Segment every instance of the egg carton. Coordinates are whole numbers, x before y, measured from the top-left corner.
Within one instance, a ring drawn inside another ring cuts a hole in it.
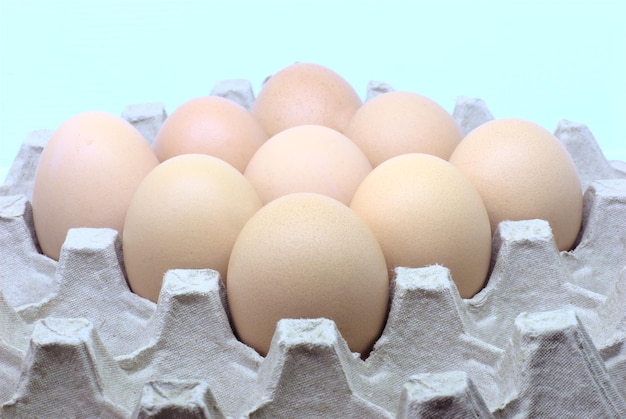
[[[83,228],[69,230],[58,263],[42,254],[35,234],[31,204],[33,178],[39,156],[52,131],[34,131],[26,138],[0,191],[0,416],[4,418],[147,418],[296,417],[421,418],[626,417],[626,173],[623,162],[607,162],[587,126],[562,120],[555,133],[572,155],[585,190],[583,226],[573,251],[558,252],[549,224],[542,220],[502,221],[494,235],[489,279],[485,288],[471,299],[461,299],[447,268],[438,265],[421,268],[397,268],[391,281],[390,308],[385,328],[367,359],[351,352],[333,322],[327,319],[285,319],[278,322],[269,352],[265,358],[235,338],[230,320],[226,292],[217,272],[210,270],[172,270],[166,273],[157,305],[132,293],[127,285],[119,235],[114,230]],[[151,143],[166,115],[163,104],[131,105],[122,113]],[[453,115],[465,133],[493,117],[483,100],[459,97]],[[212,92],[250,107],[255,98],[246,79],[217,84]],[[393,89],[386,83],[370,82],[367,99]]]

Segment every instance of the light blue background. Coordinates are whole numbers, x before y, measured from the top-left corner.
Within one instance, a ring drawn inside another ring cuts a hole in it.
[[[120,114],[127,104],[157,101],[164,102],[169,112],[188,99],[209,93],[216,80],[245,77],[251,81],[257,93],[265,77],[296,61],[308,61],[326,65],[346,78],[364,98],[368,80],[386,81],[398,90],[411,90],[430,97],[452,112],[457,95],[483,98],[495,117],[519,117],[532,120],[553,131],[561,118],[588,124],[608,158],[626,160],[626,25],[624,0],[604,1],[361,1],[138,1],[31,1],[1,0],[0,168],[7,170],[28,130],[43,128],[53,129],[75,113],[96,109]]]

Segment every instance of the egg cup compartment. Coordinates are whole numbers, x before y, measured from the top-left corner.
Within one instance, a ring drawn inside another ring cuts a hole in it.
[[[626,175],[599,156],[578,147],[577,167],[611,167],[611,179],[590,181],[584,197],[583,227],[574,250],[559,253],[547,221],[533,220],[501,223],[494,236],[489,282],[473,299],[461,299],[446,267],[437,266],[415,269],[397,268],[392,283],[388,321],[371,354],[364,360],[350,351],[333,322],[325,319],[279,321],[268,355],[264,358],[236,339],[230,324],[224,288],[215,270],[172,270],[166,274],[157,305],[130,292],[124,274],[120,239],[115,231],[106,229],[72,229],[68,234],[58,263],[40,254],[34,230],[30,202],[35,165],[49,131],[37,131],[26,140],[0,192],[0,379],[0,416],[5,417],[165,417],[177,414],[198,417],[497,417],[626,417],[626,210]],[[483,102],[460,97],[455,113],[468,130],[490,115]],[[562,122],[568,136],[592,148],[597,146],[585,126]],[[162,106],[135,107],[135,121],[162,122]]]

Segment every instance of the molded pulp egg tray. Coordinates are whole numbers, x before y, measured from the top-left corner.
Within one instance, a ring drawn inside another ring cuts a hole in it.
[[[446,267],[398,268],[392,280],[388,320],[384,331],[366,360],[351,352],[332,321],[325,319],[279,321],[268,356],[264,358],[236,339],[231,328],[225,290],[215,270],[172,270],[166,274],[157,305],[130,292],[125,278],[120,239],[114,229],[70,229],[58,262],[41,254],[34,231],[30,201],[35,170],[41,151],[52,131],[33,131],[22,145],[0,194],[0,414],[4,418],[290,417],[411,418],[435,417],[472,418],[626,418],[626,163],[607,162],[587,126],[562,120],[554,133],[573,156],[585,192],[583,226],[573,251],[558,252],[549,224],[541,219],[501,223],[494,235],[490,275],[486,287],[471,299],[461,299]],[[166,116],[163,104],[130,105],[122,114],[151,141]],[[493,117],[482,100],[459,97],[453,115],[465,133]],[[250,84],[245,79],[218,83],[212,93],[232,99],[250,109],[254,99]],[[385,83],[371,82],[368,86],[368,98],[392,88]]]

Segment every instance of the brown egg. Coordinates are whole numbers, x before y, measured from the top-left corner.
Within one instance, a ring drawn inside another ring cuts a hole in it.
[[[344,135],[330,128],[318,125],[302,125],[285,130],[275,135],[262,145],[249,162],[244,174],[256,189],[264,204],[283,195],[296,192],[316,192],[332,197],[349,206],[355,190],[363,179],[372,169],[368,159],[358,147]]]
[[[223,281],[226,280],[228,263],[232,246],[241,229],[251,216],[262,206],[254,189],[240,172],[222,160],[212,156],[197,154],[186,154],[169,159],[150,172],[139,186],[131,201],[126,217],[123,240],[123,252],[129,284],[134,292],[153,301],[157,301],[164,273],[169,269],[178,268],[196,269],[209,268],[219,271]]]
[[[312,124],[330,127],[340,132],[344,131],[353,115],[362,103],[359,97],[350,84],[335,72],[320,65],[308,63],[298,63],[287,67],[275,74],[265,83],[258,96],[253,108],[254,113],[268,134],[272,136],[281,131],[295,126]]]
[[[479,194],[468,179],[464,177],[460,171],[443,159],[428,154],[406,154],[389,159],[374,169],[364,180],[355,193],[351,207],[371,228],[382,247],[389,270],[399,266],[418,267],[439,264],[448,268],[461,296],[465,298],[471,297],[483,287],[489,269],[491,249],[491,232],[487,212]]]
[[[384,161],[398,155],[410,153],[424,153],[433,155],[447,160],[456,146],[462,140],[462,133],[458,125],[449,113],[434,101],[416,93],[396,91],[382,94],[368,101],[356,112],[346,130],[346,135],[356,143],[368,157],[374,168]]]
[[[385,260],[379,244],[370,230],[348,207],[329,197],[312,193],[297,193],[284,196],[267,204],[250,219],[241,232],[234,246],[230,260],[227,297],[235,329],[240,339],[263,355],[268,352],[277,321],[283,318],[328,318],[333,320],[352,351],[363,353],[368,351],[380,334],[384,325],[387,311],[389,283]]]
[[[250,112],[239,104],[224,98],[216,96],[207,96],[189,100],[174,110],[170,116],[165,120],[156,137],[153,146],[156,154],[160,161],[164,161],[172,157],[183,154],[196,153],[212,155],[226,161],[242,173],[251,157],[269,136]]]
[[[57,261],[68,230],[77,227],[110,228],[122,233],[125,214],[134,191],[146,175],[158,164],[158,160],[145,140],[135,128],[120,117],[103,112],[86,112],[74,116],[63,123],[54,133],[41,154],[35,178],[32,202],[35,230],[43,252]]]
[[[450,158],[450,162],[468,177],[480,193],[488,211],[493,233],[502,220],[542,219],[548,221],[551,226],[559,250],[569,250],[573,245],[581,228],[583,199],[581,187],[574,164],[569,154],[556,137],[542,127],[529,121],[511,118],[493,120],[478,127],[469,133],[457,147]]]

